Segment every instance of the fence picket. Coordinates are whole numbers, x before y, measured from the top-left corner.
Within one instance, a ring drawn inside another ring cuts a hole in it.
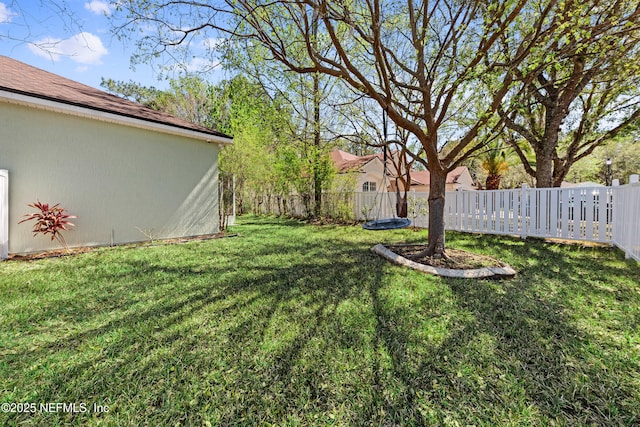
[[[560,193],[552,191],[548,193],[547,204],[547,209],[549,213],[548,226],[549,233],[555,237],[558,237],[559,211],[559,201]]]
[[[613,243],[625,251],[625,256],[640,261],[640,222],[639,218],[640,214],[640,185],[636,178],[634,184],[634,179],[630,179],[631,184],[625,186],[613,187],[613,227],[612,231],[613,239]]]
[[[561,237],[565,239],[569,239],[569,226],[570,220],[569,216],[570,206],[570,192],[566,191],[562,192],[561,203],[560,215],[561,227]]]

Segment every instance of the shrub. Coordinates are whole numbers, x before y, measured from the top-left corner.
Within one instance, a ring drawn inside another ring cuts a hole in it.
[[[59,207],[59,203],[52,206],[38,201],[35,203],[27,205],[34,208],[39,212],[24,215],[26,218],[19,222],[19,224],[27,221],[36,220],[32,230],[35,238],[38,234],[44,235],[51,234],[51,240],[56,239],[67,251],[68,248],[65,240],[61,232],[68,230],[70,226],[75,225],[67,220],[78,217],[66,213],[64,208]]]

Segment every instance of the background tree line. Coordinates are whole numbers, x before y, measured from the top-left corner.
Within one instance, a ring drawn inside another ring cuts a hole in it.
[[[305,153],[313,166],[305,172],[311,176],[316,207],[321,196],[321,152],[325,123],[340,133],[337,122],[323,120],[323,101],[332,97],[322,89],[338,88],[344,97],[343,107],[364,98],[371,100],[407,138],[397,142],[411,159],[430,171],[428,255],[443,256],[445,246],[444,222],[445,182],[447,173],[475,157],[495,153],[498,166],[503,152],[495,144],[508,145],[538,187],[559,186],[573,166],[637,120],[640,115],[638,85],[638,47],[640,8],[636,1],[519,0],[446,2],[380,0],[372,1],[338,1],[312,0],[267,2],[238,0],[209,3],[128,0],[119,3],[121,34],[139,40],[140,58],[149,58],[178,47],[188,52],[190,39],[212,32],[228,41],[243,66],[253,61],[259,77],[278,84],[276,93],[304,95],[290,104],[307,112],[293,127],[292,137],[313,150]],[[151,27],[141,38],[136,30],[141,26]],[[290,83],[306,89],[296,92]],[[262,73],[263,68],[276,74]]]

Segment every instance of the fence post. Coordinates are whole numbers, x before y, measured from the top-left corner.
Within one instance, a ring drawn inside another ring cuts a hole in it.
[[[8,170],[2,169],[0,171],[0,260],[8,259],[9,222],[9,183],[8,185],[9,177]]]
[[[625,200],[625,206],[623,207],[624,215],[624,219],[625,227],[629,227],[632,218],[637,215],[637,211],[633,208],[632,204],[632,200],[634,200],[633,194],[633,190],[631,185],[638,184],[639,180],[639,174],[631,174],[629,178],[628,194]],[[628,238],[624,246],[625,256],[626,260],[632,257],[632,246],[634,242],[633,238]],[[632,231],[630,235],[635,235]],[[638,227],[637,223],[633,226]]]
[[[526,183],[523,183],[521,188],[519,206],[519,212],[521,228],[521,239],[526,239],[527,235],[527,229],[526,208],[528,200],[528,187]]]

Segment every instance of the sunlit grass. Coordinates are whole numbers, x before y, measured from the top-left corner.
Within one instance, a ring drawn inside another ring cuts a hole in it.
[[[95,403],[110,408],[105,413],[0,413],[0,425],[515,425],[638,425],[640,417],[640,267],[615,249],[568,246],[492,236],[448,234],[448,245],[500,258],[520,272],[514,279],[504,281],[443,279],[394,266],[368,252],[375,243],[423,242],[427,234],[410,230],[367,232],[357,227],[311,226],[296,221],[246,217],[233,230],[238,237],[173,245],[105,249],[72,257],[0,264],[0,403],[86,403],[90,411]]]

